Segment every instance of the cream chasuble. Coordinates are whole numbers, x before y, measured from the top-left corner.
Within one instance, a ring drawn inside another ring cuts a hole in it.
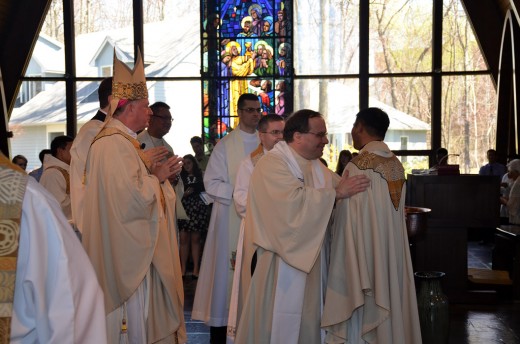
[[[183,313],[183,289],[176,235],[175,206],[175,193],[169,183],[159,183],[158,179],[149,173],[139,142],[129,135],[129,129],[116,119],[111,119],[97,136],[92,144],[87,160],[87,165],[83,223],[83,244],[92,262],[105,296],[105,306],[107,314],[122,306],[135,292],[149,272],[151,281],[147,286],[149,301],[149,308],[147,312],[147,339],[148,343],[163,342],[172,342],[177,335],[180,343],[186,342],[186,337]]]
[[[346,167],[350,176],[365,175],[371,180],[371,186],[365,191],[337,203],[334,222],[332,229],[332,244],[325,306],[321,325],[327,330],[327,343],[400,343],[413,344],[422,343],[417,309],[416,296],[404,213],[405,195],[404,171],[400,162],[383,142],[373,141],[366,145],[360,152]]]
[[[321,342],[320,323],[322,300],[322,263],[320,257],[335,199],[334,180],[331,172],[317,161],[310,161],[302,158],[284,142],[280,142],[259,161],[252,174],[248,199],[245,232],[252,233],[254,245],[257,249],[257,263],[237,330],[236,343],[317,343]],[[326,187],[318,189],[314,187],[316,182],[321,183]],[[285,333],[280,334],[277,330],[282,329],[287,325]],[[295,276],[299,285],[291,286],[296,281],[289,276]],[[282,314],[286,309],[293,314]],[[286,271],[286,276],[281,275],[281,270]],[[293,293],[287,287],[295,288]],[[280,299],[280,293],[284,293],[284,297]]]

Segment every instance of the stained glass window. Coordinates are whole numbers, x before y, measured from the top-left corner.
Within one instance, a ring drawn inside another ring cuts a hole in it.
[[[281,116],[289,114],[292,110],[293,69],[292,56],[292,14],[291,1],[269,0],[208,0],[203,2],[202,40],[204,123],[204,134],[207,141],[215,143],[238,125],[236,102],[241,94],[250,93],[257,95],[261,104],[262,114],[275,113]]]

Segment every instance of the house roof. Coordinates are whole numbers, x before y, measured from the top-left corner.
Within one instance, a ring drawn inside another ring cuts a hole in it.
[[[370,107],[377,107],[383,110],[387,113],[390,120],[389,131],[398,131],[402,130],[411,131],[426,131],[431,129],[429,124],[372,98],[370,98]],[[356,115],[359,111],[356,104],[356,106],[343,107],[336,115],[329,116],[327,119],[327,128],[329,133],[350,133],[356,119]]]
[[[358,99],[358,88],[336,82],[330,82],[327,92],[329,101],[327,119],[327,128],[329,133],[350,133],[356,118],[356,114],[360,111],[357,101],[350,103],[349,99]],[[415,117],[397,109],[378,100],[373,97],[369,97],[369,107],[377,107],[385,111],[389,115],[390,123],[388,130],[395,131],[403,130],[410,131],[426,131],[432,129],[429,124]],[[343,105],[338,106],[338,102]]]
[[[145,31],[145,63],[151,64],[145,70],[146,75],[155,77],[200,75],[200,35],[198,27],[190,24],[193,20],[189,18],[180,18],[176,20],[145,24]],[[98,68],[92,63],[106,44],[116,44],[118,55],[128,62],[133,62],[133,52],[132,27],[127,28],[81,35],[77,37],[76,45],[77,67],[78,75],[87,76],[98,76]],[[54,123],[62,123],[66,122],[65,97],[65,83],[57,82],[40,93],[22,106],[14,109],[9,124],[42,125]],[[98,107],[97,90],[99,82],[93,81],[77,82],[77,122],[82,123],[88,121]],[[149,94],[153,94],[152,90],[156,82],[148,82]],[[45,45],[38,48],[43,49]]]

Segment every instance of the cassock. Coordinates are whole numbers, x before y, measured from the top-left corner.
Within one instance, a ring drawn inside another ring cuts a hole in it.
[[[238,325],[236,343],[320,343],[322,336],[320,329],[321,308],[323,304],[324,288],[323,284],[326,271],[326,252],[328,225],[333,208],[336,194],[334,187],[338,177],[333,177],[333,173],[317,160],[305,160],[284,142],[280,142],[256,164],[251,179],[246,214],[245,231],[252,234],[257,254],[257,263]]]
[[[201,268],[194,300],[192,315],[193,319],[204,321],[209,326],[220,327],[227,326],[229,307],[229,301],[234,269],[234,252],[237,246],[240,224],[240,218],[235,210],[232,198],[236,175],[241,160],[258,146],[259,142],[257,133],[251,134],[244,132],[238,127],[220,140],[214,148],[204,175],[205,190],[214,200],[209,226],[201,264]]]
[[[118,326],[112,326],[112,319],[122,317],[127,303],[132,302],[136,294],[142,295],[145,301],[131,312],[143,315],[147,343],[172,342],[177,335],[180,343],[186,342],[185,325],[183,315],[183,288],[176,234],[175,207],[175,194],[169,182],[160,183],[157,177],[149,173],[148,164],[134,133],[117,119],[111,119],[96,137],[91,147],[87,161],[86,187],[84,203],[85,209],[83,220],[83,244],[91,260],[102,288],[105,294],[105,306],[107,314],[107,331],[111,339],[111,333],[118,333],[121,325],[121,319]],[[128,321],[129,331],[132,324]]]
[[[332,231],[332,241],[329,271],[322,325],[327,331],[327,343],[401,343],[414,344],[421,343],[421,337],[414,282],[404,211],[405,199],[405,186],[404,170],[400,162],[383,142],[374,141],[367,144],[360,152],[346,167],[350,176],[365,175],[372,181],[368,190],[337,203]]]
[[[46,188],[56,199],[60,205],[65,216],[68,220],[72,220],[70,189],[70,184],[69,165],[49,154],[46,154],[44,160],[44,171],[40,179],[40,184]]]
[[[55,198],[33,179],[29,177],[23,201],[21,220],[18,259],[16,273],[15,290],[11,323],[11,343],[106,343],[105,314],[102,292],[91,264],[80,243],[63,214]]]

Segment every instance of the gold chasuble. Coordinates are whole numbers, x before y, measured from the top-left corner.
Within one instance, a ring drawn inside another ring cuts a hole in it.
[[[10,335],[11,319],[14,296],[16,270],[20,229],[20,222],[22,210],[22,205],[28,178],[28,175],[10,161],[0,152],[0,344],[6,343],[10,343]]]

